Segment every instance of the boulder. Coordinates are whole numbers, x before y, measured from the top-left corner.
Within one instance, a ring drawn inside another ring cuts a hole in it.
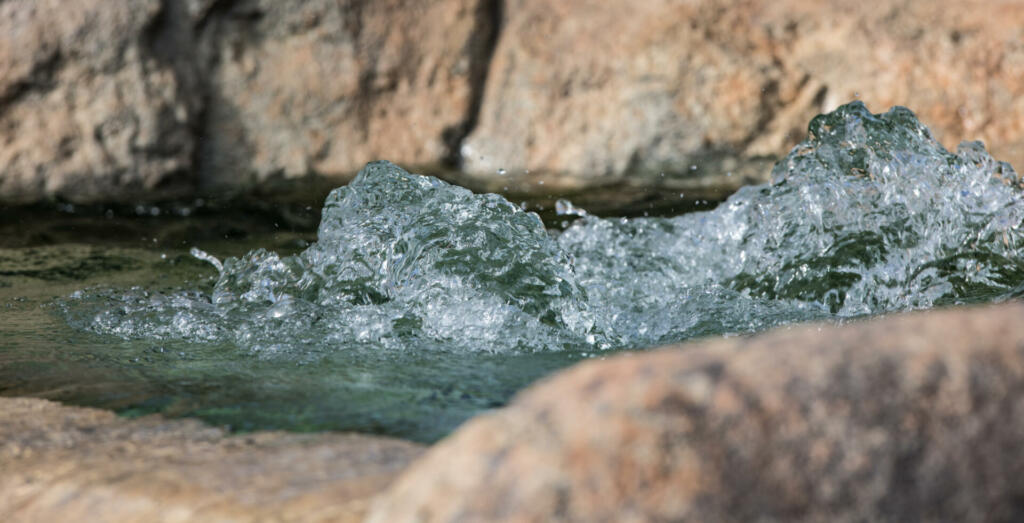
[[[123,200],[140,196],[151,198],[181,194],[192,189],[195,117],[201,105],[193,68],[170,53],[173,29],[160,0],[140,0],[132,3],[97,0],[11,0],[0,3],[0,201],[31,202],[46,198],[59,198],[76,202]]]
[[[994,156],[1022,168],[1024,158],[1024,11],[1016,0],[967,0],[954,9],[937,8],[928,0],[853,3],[836,0],[691,0],[505,0],[140,0],[136,2],[9,0],[0,3],[0,202],[28,202],[57,198],[81,202],[112,202],[256,188],[277,194],[278,181],[317,175],[342,184],[368,161],[384,159],[479,189],[529,196],[556,193],[585,201],[597,189],[609,191],[594,204],[610,208],[669,194],[668,209],[684,200],[720,199],[741,185],[766,180],[772,164],[804,135],[809,118],[858,97],[877,113],[899,104],[912,108],[948,148],[963,140],[983,139]]]
[[[368,522],[437,521],[1012,521],[1024,519],[1024,487],[1019,480],[1024,468],[1024,326],[1024,304],[1014,303],[975,309],[951,309],[855,322],[844,326],[816,325],[785,328],[749,338],[718,339],[583,363],[523,392],[509,407],[469,422],[414,463],[377,502]]]
[[[488,0],[447,0],[427,2],[416,0],[242,0],[209,11],[197,32],[203,53],[200,60],[209,78],[209,95],[197,168],[206,186],[236,186],[276,179],[318,174],[343,180],[354,175],[365,163],[383,158],[411,167],[436,171],[466,133],[479,103],[477,88],[483,80],[497,25]]]
[[[417,445],[392,439],[348,434],[292,434],[264,432],[234,436],[192,420],[169,420],[154,416],[129,421],[102,410],[62,406],[45,400],[0,397],[0,512],[5,522],[50,521],[359,521],[373,496],[422,449]]]
[[[996,157],[1024,167],[1024,10],[1016,1],[973,1],[943,10],[926,0],[853,3],[842,1],[697,0],[692,2],[607,0],[510,0],[504,4],[505,21],[490,66],[477,125],[461,147],[463,169],[492,188],[508,185],[524,190],[572,190],[614,183],[706,191],[709,186],[727,192],[744,183],[766,181],[772,162],[803,138],[809,118],[858,97],[877,113],[896,105],[909,106],[948,148],[964,140],[984,139]],[[509,177],[494,176],[502,168]]]
[[[485,0],[446,0],[428,3],[412,0],[279,0],[142,0],[138,2],[10,0],[0,6],[0,202],[31,202],[56,198],[85,203],[159,199],[225,189],[244,189],[258,183],[319,174],[343,182],[369,161],[384,158],[437,172],[471,127],[497,25],[493,2]]]

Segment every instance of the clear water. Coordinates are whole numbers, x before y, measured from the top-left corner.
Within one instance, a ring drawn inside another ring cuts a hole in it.
[[[963,143],[955,154],[945,150],[906,108],[874,116],[856,102],[811,121],[808,138],[774,167],[771,184],[744,188],[715,209],[671,218],[603,219],[560,201],[558,212],[576,221],[561,232],[546,230],[539,218],[496,195],[478,195],[429,177],[410,174],[387,162],[370,163],[350,185],[334,190],[325,202],[316,242],[294,255],[260,248],[222,260],[199,249],[155,263],[156,272],[170,279],[161,284],[104,285],[71,291],[51,306],[57,321],[68,326],[80,358],[118,358],[119,375],[138,373],[138,382],[156,390],[125,408],[196,415],[242,428],[347,429],[381,432],[430,441],[472,414],[501,404],[527,382],[579,359],[702,336],[745,333],[796,321],[846,318],[950,304],[1003,300],[1020,295],[1024,289],[1023,182],[1008,164],[993,160],[979,143]]]

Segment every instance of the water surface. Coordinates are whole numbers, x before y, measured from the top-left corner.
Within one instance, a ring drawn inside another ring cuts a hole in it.
[[[546,230],[539,217],[496,195],[480,195],[381,161],[367,166],[351,184],[333,191],[325,203],[316,237],[253,236],[257,248],[230,254],[187,239],[162,252],[132,247],[63,245],[7,250],[0,267],[0,300],[9,319],[0,331],[8,346],[0,354],[0,392],[41,395],[135,413],[156,412],[193,415],[237,428],[338,429],[381,432],[430,442],[473,414],[500,405],[528,382],[580,359],[703,336],[743,334],[786,323],[822,319],[836,321],[889,312],[1019,297],[1024,281],[1022,182],[1010,166],[992,159],[979,143],[965,143],[954,153],[945,150],[906,108],[874,116],[857,102],[811,121],[808,138],[774,167],[771,184],[744,188],[713,210],[668,218],[598,218],[561,201],[559,220],[575,220],[564,231]]]

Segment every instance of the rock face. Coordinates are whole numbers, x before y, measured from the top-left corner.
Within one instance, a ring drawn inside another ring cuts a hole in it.
[[[168,420],[156,417],[127,421],[105,411],[61,406],[44,400],[0,398],[0,512],[5,522],[50,521],[359,521],[373,496],[421,451],[418,445],[385,438],[351,435],[311,435],[268,433],[232,436],[194,421]]]
[[[928,0],[887,0],[880,3],[746,0],[713,1],[543,0],[141,0],[130,5],[108,1],[7,0],[0,11],[0,201],[32,201],[54,197],[82,201],[160,198],[189,191],[212,191],[316,173],[343,182],[370,160],[384,159],[482,189],[522,192],[575,191],[599,186],[646,187],[718,197],[745,183],[765,180],[771,164],[801,138],[811,117],[859,96],[876,113],[898,104],[912,108],[947,147],[963,140],[983,139],[996,157],[1021,167],[1024,157],[1024,11],[1016,0],[972,0],[941,10]]]
[[[878,113],[894,105],[909,105],[948,147],[964,140],[983,139],[997,158],[1022,166],[1024,158],[1024,11],[1018,2],[970,2],[955,9],[937,9],[928,0],[854,4],[838,1],[694,1],[510,0],[505,8],[506,20],[489,71],[479,122],[462,147],[464,166],[467,172],[489,177],[499,166],[514,174],[527,171],[553,173],[555,183],[571,188],[614,182],[631,175],[633,183],[666,183],[658,174],[665,171],[671,186],[735,185],[767,178],[765,160],[780,157],[801,138],[811,117],[858,97]]]
[[[35,0],[12,0],[0,3],[0,201],[34,201],[48,196],[78,201],[103,201],[113,197],[164,196],[192,187],[193,125],[200,102],[190,67],[160,50],[164,36],[160,0],[129,2]]]
[[[1024,349],[1023,304],[1011,304],[979,309],[927,312],[856,323],[841,327],[813,326],[779,330],[750,339],[730,338],[585,363],[523,392],[510,407],[468,423],[413,464],[378,502],[368,521],[834,521],[1014,521],[1024,516],[1020,475],[1024,468]]]
[[[204,67],[211,79],[199,169],[203,181],[217,186],[278,176],[293,177],[312,173],[341,178],[353,175],[368,162],[384,158],[407,165],[436,169],[450,154],[450,146],[463,138],[479,101],[473,89],[482,83],[497,23],[484,0],[449,0],[426,2],[415,0],[244,0],[208,14],[199,32],[204,51]]]
[[[386,158],[408,165],[437,169],[469,130],[495,34],[497,21],[485,0],[446,0],[428,3],[415,0],[278,1],[148,0],[132,3],[85,0],[75,2],[10,0],[0,8],[0,201],[30,202],[51,197],[81,202],[163,198],[203,189],[244,186],[269,179],[317,174],[345,179],[371,160]]]

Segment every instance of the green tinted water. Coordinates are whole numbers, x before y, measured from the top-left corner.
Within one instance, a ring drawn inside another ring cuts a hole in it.
[[[1024,290],[1024,204],[1020,179],[1009,165],[993,160],[978,143],[965,143],[953,154],[942,148],[906,109],[873,116],[858,103],[811,121],[809,138],[775,166],[770,184],[742,189],[716,209],[669,218],[597,219],[563,201],[556,220],[577,220],[562,232],[546,230],[538,217],[494,195],[476,195],[433,178],[413,175],[385,162],[370,164],[353,183],[328,196],[317,233],[250,215],[181,216],[141,226],[102,216],[70,225],[12,234],[37,239],[35,248],[11,243],[0,254],[0,394],[40,396],[138,414],[153,412],[197,416],[238,429],[359,430],[433,441],[473,414],[503,404],[517,390],[537,378],[581,359],[702,336],[745,333],[796,321],[855,318],[878,313],[1015,298]],[[118,231],[116,236],[82,245],[89,231]]]
[[[526,384],[547,373],[584,357],[580,354],[508,355],[482,353],[471,356],[438,352],[320,351],[289,362],[279,358],[241,357],[235,343],[197,343],[187,340],[123,339],[71,327],[57,303],[81,290],[142,288],[154,292],[211,291],[218,275],[213,266],[188,254],[196,246],[217,257],[238,256],[261,246],[283,254],[298,252],[317,237],[315,231],[305,226],[304,216],[285,226],[281,217],[258,212],[247,213],[214,211],[186,218],[162,208],[162,217],[149,217],[149,207],[137,217],[134,209],[120,210],[111,217],[96,209],[67,213],[23,209],[3,216],[0,240],[0,395],[41,397],[73,404],[114,409],[128,416],[159,412],[174,416],[195,416],[238,430],[277,428],[291,430],[353,430],[396,435],[426,441],[434,440],[471,415],[498,405]]]

